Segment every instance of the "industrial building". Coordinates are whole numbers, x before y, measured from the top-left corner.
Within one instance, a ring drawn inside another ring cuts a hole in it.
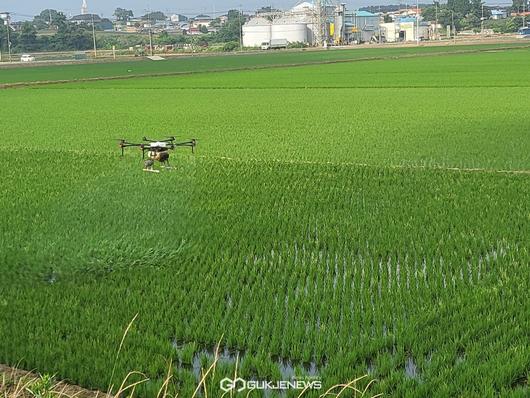
[[[335,41],[346,44],[357,43],[370,42],[378,39],[380,35],[380,16],[366,11],[362,11],[346,12],[344,9],[344,23],[343,30],[340,35],[335,35]]]
[[[248,21],[243,27],[243,46],[248,47],[259,47],[262,43],[277,40],[285,40],[290,43],[303,43],[312,45],[343,44],[369,42],[379,36],[380,16],[364,11],[347,12],[344,3],[338,6],[323,0],[315,0],[315,3],[303,2],[298,4],[288,11],[279,11],[267,13],[260,13]]]
[[[304,43],[315,44],[318,34],[318,30],[316,12],[316,8],[314,4],[305,2],[299,4],[288,11],[280,12],[261,13],[255,17],[250,19],[242,28],[243,38],[243,45],[246,47],[259,47],[262,43],[277,40],[286,40],[290,43]]]
[[[278,40],[290,43],[303,43],[311,45],[329,45],[354,44],[376,42],[409,42],[427,40],[433,38],[433,33],[436,29],[428,22],[421,20],[419,9],[404,11],[391,22],[383,23],[381,15],[364,11],[348,11],[345,4],[336,5],[329,0],[314,0],[314,3],[304,2],[298,4],[288,11],[275,11],[266,13],[260,12],[250,19],[243,27],[243,46],[248,47],[259,47],[264,43]]]
[[[381,24],[381,34],[384,41],[389,42],[402,42],[424,40],[429,39],[431,30],[430,23],[419,21],[415,18],[411,17],[402,17],[397,19],[393,22],[385,23]]]

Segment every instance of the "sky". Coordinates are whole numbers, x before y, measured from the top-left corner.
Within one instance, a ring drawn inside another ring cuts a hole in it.
[[[89,11],[104,17],[111,17],[116,7],[132,9],[136,15],[144,15],[147,9],[162,11],[167,14],[178,13],[191,16],[201,13],[211,14],[221,14],[232,8],[239,8],[251,12],[264,5],[270,5],[282,9],[290,8],[300,0],[87,0]],[[0,11],[10,11],[16,20],[29,19],[44,9],[49,8],[61,10],[68,16],[80,14],[82,0],[0,0]],[[366,5],[393,4],[400,3],[399,0],[346,0],[347,8],[352,10]],[[486,3],[497,4],[507,4],[511,0],[490,0]],[[407,0],[411,3],[415,3],[415,0]],[[432,2],[429,0],[425,0],[422,2]],[[404,5],[406,0],[401,0]]]

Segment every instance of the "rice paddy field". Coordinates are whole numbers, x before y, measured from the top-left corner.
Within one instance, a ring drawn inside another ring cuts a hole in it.
[[[39,65],[35,64],[12,67],[8,64],[0,65],[0,88],[7,84],[22,84],[27,83],[109,78],[131,78],[142,76],[181,74],[238,69],[250,69],[318,63],[348,62],[357,60],[380,59],[429,55],[491,51],[513,48],[526,49],[530,47],[528,43],[524,41],[499,43],[444,45],[438,46],[370,48],[362,47],[351,49],[330,50],[326,51],[314,49],[293,50],[277,52],[252,52],[236,53],[225,55],[185,55],[170,57],[165,62],[155,62],[141,58],[123,61],[111,62],[65,63],[59,67],[45,63]]]
[[[306,376],[321,379],[324,389],[303,396],[318,396],[329,387],[368,374],[370,394],[401,397],[528,397],[530,368],[530,106],[529,50],[521,49],[368,60],[317,65],[61,84],[2,90],[0,233],[0,363],[46,372],[88,388],[105,390],[120,383],[130,370],[141,371],[151,380],[138,387],[139,396],[156,397],[170,367],[174,374],[168,389],[182,397],[192,396],[202,371],[213,361],[213,347],[220,340],[221,358],[203,396],[220,397],[219,380],[235,375],[254,380],[279,380]],[[116,138],[139,140],[142,136],[198,138],[197,154],[179,151],[171,158],[176,169],[155,174],[142,172],[140,152],[131,149],[121,159]],[[124,330],[137,314],[118,353]],[[285,396],[299,396],[292,389]],[[248,396],[264,396],[256,390]]]

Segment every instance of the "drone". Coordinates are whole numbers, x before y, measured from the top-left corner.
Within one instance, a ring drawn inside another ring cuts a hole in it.
[[[191,139],[188,141],[176,142],[176,138],[172,136],[164,140],[153,140],[143,136],[142,143],[133,143],[123,139],[119,139],[119,146],[121,150],[121,156],[124,156],[125,148],[132,147],[139,147],[142,151],[142,159],[144,159],[144,171],[159,173],[159,170],[154,169],[155,160],[159,162],[163,168],[168,169],[172,168],[169,162],[169,150],[173,150],[178,147],[190,147],[193,153],[195,153],[195,148],[197,144],[197,139]],[[147,153],[148,158],[146,161],[146,154]]]

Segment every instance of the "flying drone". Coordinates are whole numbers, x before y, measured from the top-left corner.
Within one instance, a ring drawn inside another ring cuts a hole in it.
[[[192,139],[188,141],[176,142],[176,137],[170,137],[164,140],[153,140],[143,136],[143,143],[135,143],[129,142],[124,139],[119,139],[119,146],[121,149],[121,156],[124,155],[125,148],[132,147],[139,147],[142,151],[142,159],[144,159],[144,171],[159,172],[159,170],[155,170],[154,167],[155,161],[159,162],[163,168],[170,169],[171,167],[169,163],[169,150],[173,150],[178,147],[190,147],[194,154],[197,143],[197,139]],[[148,159],[146,160],[146,152]]]

